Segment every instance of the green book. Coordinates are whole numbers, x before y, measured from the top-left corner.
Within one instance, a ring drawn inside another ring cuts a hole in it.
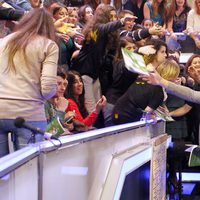
[[[191,167],[200,166],[200,146],[195,146],[191,151],[189,159],[189,164],[188,162],[189,167]]]
[[[58,137],[64,133],[65,131],[65,129],[62,124],[59,118],[60,117],[57,117],[55,118],[47,125],[46,132],[48,132],[52,134],[54,135],[52,136]]]
[[[130,71],[135,73],[148,75],[149,74],[143,57],[142,55],[135,53],[124,48],[121,49],[123,57],[125,63],[125,67]]]

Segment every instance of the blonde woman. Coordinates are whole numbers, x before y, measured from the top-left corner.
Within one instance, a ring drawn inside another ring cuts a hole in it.
[[[140,120],[143,114],[143,112],[148,112],[153,118],[155,117],[153,112],[163,103],[165,95],[163,90],[162,87],[158,86],[153,86],[144,81],[143,81],[139,79],[137,81],[132,84],[124,95],[118,99],[113,111],[113,120],[114,124],[120,124],[138,121]],[[179,74],[180,70],[179,66],[174,61],[170,60],[167,60],[164,62],[156,68],[157,71],[160,76],[170,81],[172,81],[176,80]]]
[[[169,81],[164,78],[163,78],[154,70],[148,75],[141,75],[140,77],[145,81],[153,85],[159,85],[166,89],[168,93],[173,94],[188,101],[195,103],[200,104],[200,93],[199,91],[195,91],[187,87],[180,85],[178,85]],[[200,67],[192,67],[190,70],[188,67],[188,72],[189,72],[191,77],[197,82],[200,83]]]

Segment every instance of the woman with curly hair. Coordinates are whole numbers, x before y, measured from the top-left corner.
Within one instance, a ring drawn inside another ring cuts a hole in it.
[[[111,43],[114,44],[117,42],[117,33],[115,37],[110,37],[110,34],[123,26],[130,18],[125,18],[111,22],[110,11],[114,8],[108,5],[100,4],[97,8],[94,16],[92,21],[88,23],[83,31],[85,38],[83,45],[78,55],[72,62],[71,69],[78,71],[81,74],[84,84],[86,96],[86,106],[89,112],[91,112],[94,110],[96,102],[100,97],[101,92],[99,80],[99,75],[107,48]]]

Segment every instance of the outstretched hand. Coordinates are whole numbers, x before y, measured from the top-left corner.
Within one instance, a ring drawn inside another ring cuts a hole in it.
[[[163,35],[163,31],[162,26],[161,26],[157,23],[156,23],[150,28],[149,29],[149,33],[152,35]]]
[[[64,17],[62,18],[61,18],[55,21],[54,24],[55,28],[57,28],[62,27],[66,22],[67,24],[67,21],[68,17]]]
[[[98,101],[96,104],[95,112],[98,113],[100,112],[102,108],[106,105],[107,100],[105,96],[103,94],[102,96]]]
[[[59,32],[62,33],[67,33],[68,29],[75,27],[74,26],[74,24],[68,23],[66,22],[67,18],[68,17],[63,17],[65,18],[58,19],[58,20],[54,22],[55,29]]]
[[[127,17],[121,18],[121,21],[123,25],[127,25],[131,22],[132,22],[136,21],[134,20],[138,18],[135,16],[131,16],[133,17]]]

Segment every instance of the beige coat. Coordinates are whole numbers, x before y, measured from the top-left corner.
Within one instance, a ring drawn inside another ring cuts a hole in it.
[[[13,34],[10,35],[0,40],[0,119],[14,119],[17,117],[24,117],[28,121],[41,121],[46,120],[45,116],[44,107],[44,102],[55,94],[57,86],[56,76],[57,72],[58,51],[58,47],[56,43],[50,40],[40,36],[38,36],[31,41],[28,45],[26,49],[26,57],[27,61],[26,63],[20,51],[18,51],[14,57],[14,63],[16,67],[16,73],[12,72],[5,72],[5,68],[7,67],[8,63],[8,54],[5,50],[5,46],[10,37],[13,37]]]

